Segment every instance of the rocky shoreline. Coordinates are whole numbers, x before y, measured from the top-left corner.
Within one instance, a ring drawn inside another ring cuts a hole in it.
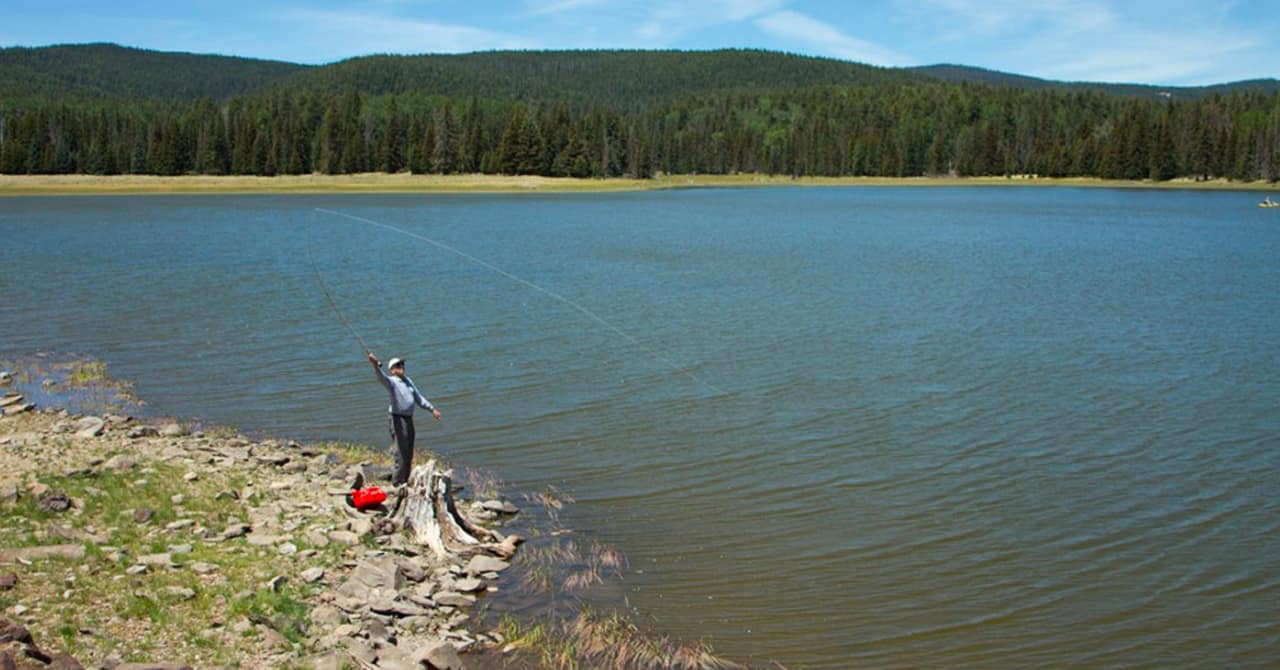
[[[253,440],[232,431],[190,432],[180,423],[154,423],[121,415],[84,416],[34,407],[16,395],[7,398],[0,421],[0,511],[6,516],[0,545],[0,668],[164,668],[197,667],[420,668],[461,669],[481,650],[499,658],[507,640],[471,616],[479,598],[498,590],[497,579],[510,563],[490,555],[442,558],[382,521],[383,515],[355,511],[344,500],[357,471],[376,484],[380,466],[367,462],[372,453],[274,440]],[[495,499],[456,500],[457,511],[471,522],[492,529],[519,512],[510,501]]]

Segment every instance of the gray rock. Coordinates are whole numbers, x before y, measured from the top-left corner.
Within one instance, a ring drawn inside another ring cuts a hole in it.
[[[396,557],[395,562],[407,580],[417,583],[425,581],[429,574],[429,567],[424,560],[415,558],[408,558]]]
[[[154,511],[146,508],[138,508],[133,511],[133,518],[136,524],[145,524],[149,522],[154,515]]]
[[[228,540],[244,536],[248,534],[252,527],[247,524],[240,523],[229,525],[217,538],[221,540]]]
[[[519,512],[519,508],[508,501],[490,500],[482,503],[483,509],[504,514],[515,514]]]
[[[488,572],[500,572],[510,567],[509,563],[493,557],[481,555],[476,555],[467,563],[464,569],[465,573],[472,576],[481,575]]]
[[[167,553],[152,554],[144,555],[137,558],[137,564],[148,566],[172,568],[178,566],[173,560],[171,554]]]
[[[126,569],[126,575],[135,576],[145,574],[149,572],[150,570],[147,565],[135,564]]]
[[[326,604],[320,604],[310,610],[309,617],[310,621],[318,626],[335,627],[341,624],[344,618],[340,610],[332,605]]]
[[[7,385],[12,383],[13,379],[12,374],[8,371],[0,371],[0,385]]]
[[[349,522],[348,525],[349,530],[358,535],[362,536],[370,534],[373,529],[373,521],[365,517],[352,518]]]
[[[328,536],[323,532],[317,529],[307,531],[305,537],[306,541],[311,547],[320,548],[326,548],[330,543]]]
[[[397,592],[405,588],[406,582],[403,574],[393,557],[385,556],[360,562],[347,580],[370,590],[380,589]]]
[[[16,573],[8,572],[10,573],[0,573],[0,591],[7,591],[12,589],[18,584],[18,577]]]
[[[180,437],[185,435],[187,431],[178,423],[169,423],[159,430],[159,435],[165,437]]]
[[[180,586],[168,586],[163,590],[169,595],[175,597],[181,600],[189,600],[195,598],[196,592],[192,589]]]
[[[106,423],[102,418],[91,416],[85,416],[75,423],[76,437],[85,438],[89,438],[96,437],[102,434],[105,429]]]
[[[47,512],[62,512],[68,510],[71,506],[71,500],[64,492],[58,491],[47,491],[40,496],[37,502],[37,508],[42,511]]]
[[[119,472],[127,471],[134,468],[137,464],[137,459],[131,456],[121,454],[113,456],[104,463],[103,467],[108,470]]]
[[[455,647],[450,643],[443,641],[434,641],[423,645],[415,658],[420,665],[437,670],[464,670],[462,661]]]
[[[8,504],[17,502],[19,495],[19,490],[15,484],[4,484],[0,486],[0,503]]]
[[[352,532],[348,531],[332,531],[328,534],[328,538],[333,542],[353,546],[359,544],[360,541],[359,536]]]
[[[192,519],[182,519],[166,524],[165,529],[168,531],[176,531],[192,527],[196,524],[196,521]]]
[[[12,395],[7,395],[0,399],[0,407],[6,407],[18,404],[24,400],[24,396],[17,394],[10,394]]]
[[[380,650],[377,666],[380,670],[420,670],[421,666],[406,654],[394,648]]]
[[[300,573],[300,578],[306,583],[314,583],[319,581],[325,576],[325,570],[321,567],[314,567],[305,570]]]
[[[373,665],[377,658],[377,654],[371,644],[363,639],[353,638],[348,640],[346,645],[348,653],[353,657],[369,665]]]
[[[284,556],[291,556],[298,553],[298,547],[290,542],[285,542],[278,547],[278,552]]]
[[[363,598],[341,595],[335,595],[333,602],[334,605],[343,611],[350,613],[358,613],[367,609],[367,603]]]
[[[155,427],[146,425],[132,427],[127,433],[127,437],[131,439],[136,439],[148,437],[155,437],[159,435],[159,431]]]
[[[192,670],[192,667],[188,665],[168,663],[122,663],[115,666],[113,670]]]
[[[218,571],[218,566],[207,562],[196,562],[189,565],[191,570],[191,571],[199,575],[207,575],[212,574]]]
[[[304,665],[315,670],[341,670],[348,667],[347,660],[343,655],[336,653],[329,653],[322,655],[313,657]]]
[[[484,589],[487,584],[479,578],[469,577],[454,581],[453,587],[456,591],[464,593],[471,593],[480,591]]]
[[[256,460],[260,463],[268,465],[281,466],[286,464],[291,460],[289,456],[284,454],[265,454],[256,456]]]
[[[168,547],[170,554],[188,554],[193,552],[193,546],[189,544],[181,544],[177,545],[169,545]]]
[[[429,610],[410,602],[399,600],[391,600],[384,599],[370,603],[369,607],[371,611],[382,614],[387,614],[400,617],[413,616],[422,616],[428,614]]]
[[[390,643],[394,643],[395,639],[395,631],[393,627],[389,627],[381,620],[375,618],[371,618],[363,622],[362,626],[362,630],[365,636],[372,641],[382,641]]]
[[[442,592],[433,595],[432,598],[436,604],[442,606],[465,607],[470,607],[474,605],[476,601],[475,597],[470,595],[453,592]]]

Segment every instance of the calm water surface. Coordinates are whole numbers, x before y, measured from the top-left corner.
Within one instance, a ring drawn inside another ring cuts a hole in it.
[[[420,439],[459,463],[488,467],[518,492],[560,486],[577,496],[571,522],[585,535],[626,552],[632,568],[601,597],[626,598],[644,624],[659,632],[707,640],[730,659],[798,668],[1276,667],[1280,638],[1280,217],[1247,194],[1053,189],[829,189],[696,190],[622,195],[0,198],[0,355],[54,349],[98,355],[161,414],[197,417],[288,437],[385,443],[385,399],[357,345],[334,318],[311,269],[314,257],[347,317],[377,354],[407,356],[410,374],[445,411],[445,423],[420,431]],[[417,237],[322,212],[318,207],[397,226]],[[471,255],[544,290],[537,290],[439,246]]]

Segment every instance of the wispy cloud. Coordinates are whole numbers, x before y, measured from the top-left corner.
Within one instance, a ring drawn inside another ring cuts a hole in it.
[[[776,12],[757,18],[754,22],[760,29],[788,41],[804,44],[822,55],[883,66],[911,64],[911,58],[880,45],[848,35],[832,25],[797,12],[785,10]]]
[[[1137,0],[1125,3],[1108,3],[1097,0],[1044,0],[1036,2],[1013,0],[895,0],[899,15],[918,23],[926,33],[935,36],[932,43],[919,45],[920,50],[943,55],[936,61],[961,62],[1056,79],[1177,84],[1215,83],[1232,60],[1249,58],[1262,48],[1257,29],[1231,21],[1229,8],[1193,0]]]
[[[668,0],[653,7],[646,18],[634,31],[634,35],[641,40],[656,46],[671,44],[686,34],[726,24],[739,24],[785,5],[784,0],[707,0],[697,3],[676,2]]]
[[[610,0],[530,0],[525,3],[527,7],[526,15],[539,16],[557,14],[604,6],[608,4]]]
[[[1013,0],[916,0],[897,3],[905,14],[930,19],[931,30],[941,28],[941,34],[951,40],[967,40],[986,37],[1002,36],[1031,31],[1052,31],[1065,37],[1083,32],[1111,29],[1117,20],[1115,13],[1105,4],[1091,0],[1043,0],[1036,2]]]
[[[542,44],[531,38],[459,24],[409,19],[394,16],[349,12],[302,10],[284,13],[279,17],[288,22],[296,39],[312,42],[315,49],[327,58],[337,58],[374,53],[450,53],[497,49],[528,49],[543,48]]]
[[[1105,39],[1087,40],[1074,49],[1058,48],[1050,54],[1051,59],[1040,66],[1040,75],[1056,79],[1122,82],[1218,83],[1222,81],[1218,72],[1221,63],[1243,57],[1259,45],[1252,39],[1243,35],[1226,36],[1210,34],[1195,35],[1163,33],[1159,34],[1131,34],[1122,40]]]

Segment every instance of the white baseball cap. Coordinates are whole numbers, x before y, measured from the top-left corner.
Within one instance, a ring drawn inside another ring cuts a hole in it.
[[[402,365],[404,364],[404,360],[397,357],[392,357],[388,362],[388,368],[391,368]]]

